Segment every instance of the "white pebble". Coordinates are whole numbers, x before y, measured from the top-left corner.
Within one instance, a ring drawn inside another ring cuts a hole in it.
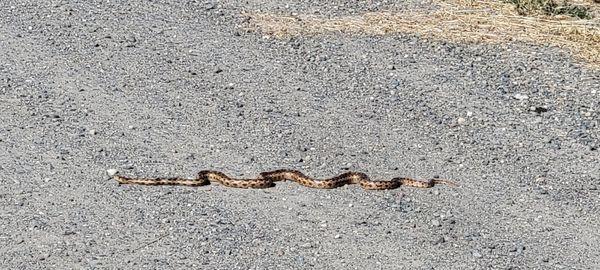
[[[516,94],[515,93],[514,98],[520,100],[524,100],[530,98],[526,95],[520,94]]]
[[[302,243],[304,244],[300,244],[300,247],[304,248],[308,248],[312,247],[312,244],[310,243]]]
[[[118,172],[118,170],[116,169],[108,169],[107,171],[106,169],[106,172],[109,176],[113,176],[117,174]]]

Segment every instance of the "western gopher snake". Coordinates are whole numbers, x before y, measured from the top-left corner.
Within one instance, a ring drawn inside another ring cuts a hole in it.
[[[260,173],[259,177],[251,179],[240,179],[232,178],[223,173],[216,171],[200,171],[195,179],[177,178],[131,178],[115,175],[112,177],[121,184],[156,185],[172,185],[199,186],[208,185],[212,182],[217,182],[227,187],[244,188],[266,188],[274,186],[274,182],[283,181],[293,181],[304,186],[319,189],[331,189],[350,184],[359,184],[363,189],[370,190],[382,190],[393,189],[403,186],[426,188],[432,187],[436,184],[444,184],[456,186],[455,183],[447,180],[433,179],[423,181],[407,178],[394,178],[389,181],[378,181],[370,180],[366,174],[358,172],[347,172],[335,177],[320,180],[311,178],[296,170],[291,170],[284,169]]]

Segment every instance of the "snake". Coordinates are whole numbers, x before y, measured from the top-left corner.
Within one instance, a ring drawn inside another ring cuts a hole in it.
[[[300,171],[287,169],[273,170],[275,171],[261,172],[257,178],[243,179],[230,177],[224,173],[212,170],[205,170],[198,172],[197,177],[193,179],[176,177],[170,178],[133,178],[117,175],[112,176],[119,184],[148,185],[168,185],[191,186],[202,186],[209,185],[214,182],[227,187],[263,189],[275,186],[275,182],[292,181],[306,187],[320,189],[332,189],[347,185],[355,184],[360,186],[366,190],[384,190],[395,189],[404,186],[422,188],[430,188],[437,184],[443,184],[451,186],[458,186],[454,182],[447,180],[435,178],[426,180],[419,180],[403,177],[397,177],[390,180],[372,180],[365,173],[357,172],[346,172],[334,177],[323,179],[315,179],[307,176]]]

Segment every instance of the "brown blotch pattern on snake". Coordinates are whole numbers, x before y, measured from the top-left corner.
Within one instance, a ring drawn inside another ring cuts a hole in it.
[[[323,179],[317,179],[311,178],[298,171],[294,170],[281,169],[279,170],[260,173],[258,177],[250,179],[244,179],[232,178],[221,172],[208,170],[200,171],[195,179],[177,178],[132,178],[116,175],[112,177],[120,184],[155,185],[170,185],[199,186],[208,185],[215,182],[227,187],[244,188],[266,188],[274,186],[275,182],[284,181],[292,181],[304,186],[319,189],[331,189],[347,185],[356,184],[367,190],[384,190],[393,189],[403,186],[422,188],[430,188],[438,184],[443,184],[453,186],[457,186],[454,182],[447,180],[439,179],[419,180],[408,178],[394,178],[389,181],[372,181],[366,174],[358,172],[347,172],[331,178]]]

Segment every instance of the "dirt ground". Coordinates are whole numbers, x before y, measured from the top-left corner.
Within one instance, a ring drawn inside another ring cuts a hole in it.
[[[558,48],[520,43],[487,45],[431,41],[412,35],[397,34],[382,36],[332,34],[279,39],[243,30],[243,12],[299,13],[332,16],[382,10],[397,10],[428,6],[427,2],[254,0],[242,1],[59,1],[10,0],[0,4],[0,264],[6,269],[141,269],[600,269],[600,72],[582,64]],[[127,176],[154,177],[178,176],[191,177],[201,169],[219,170],[234,176],[253,177],[259,172],[282,168],[296,169],[320,179],[349,171],[363,171],[378,180],[401,176],[425,179],[437,176],[457,182],[459,187],[437,186],[429,189],[403,188],[385,191],[366,191],[354,185],[328,190],[309,189],[287,181],[267,190],[235,189],[214,185],[194,188],[119,185],[106,174],[112,168]]]

